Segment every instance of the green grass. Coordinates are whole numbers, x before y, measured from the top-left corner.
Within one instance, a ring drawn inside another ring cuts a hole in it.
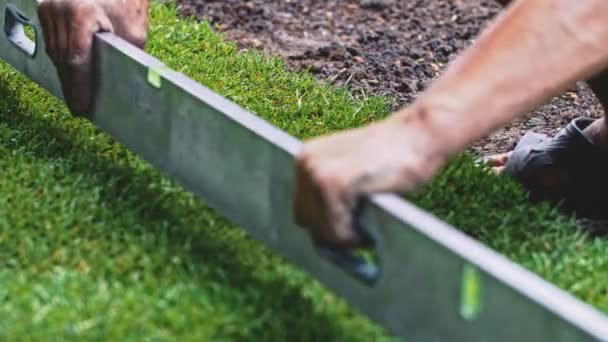
[[[23,28],[23,30],[26,36],[33,41],[36,41],[36,33],[33,27],[29,25],[24,25]]]
[[[6,65],[0,64],[0,263],[0,338],[12,340],[58,338],[120,340],[130,339],[241,340],[272,341],[280,340],[363,341],[390,339],[383,330],[356,313],[304,273],[287,264],[163,176],[85,120],[72,118],[60,103]],[[544,205],[530,206],[519,186],[474,167],[470,158],[463,155],[413,198],[413,201],[584,300],[608,313],[608,245],[604,239],[587,237],[577,231],[575,223]],[[287,72],[281,61],[250,52],[239,52],[235,46],[225,42],[206,25],[179,19],[171,6],[154,4],[151,11],[152,26],[147,51],[171,66],[233,100],[300,138],[364,124],[389,114],[389,100],[353,94],[318,84],[310,75]]]

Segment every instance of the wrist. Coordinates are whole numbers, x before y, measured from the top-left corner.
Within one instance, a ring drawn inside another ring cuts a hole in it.
[[[471,139],[472,130],[466,128],[468,122],[458,122],[458,114],[440,106],[432,106],[421,101],[418,101],[413,104],[396,112],[386,120],[392,125],[396,126],[405,134],[411,135],[415,138],[417,146],[425,151],[429,159],[435,163],[442,164],[456,153],[465,148]]]

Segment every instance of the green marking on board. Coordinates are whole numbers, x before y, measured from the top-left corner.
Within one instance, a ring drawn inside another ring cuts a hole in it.
[[[460,315],[467,320],[472,320],[478,317],[482,308],[482,283],[477,269],[470,265],[465,265],[462,275]]]
[[[157,88],[160,88],[162,83],[162,78],[161,74],[162,70],[168,69],[163,65],[161,66],[151,66],[148,70],[148,76],[147,74],[148,83]]]

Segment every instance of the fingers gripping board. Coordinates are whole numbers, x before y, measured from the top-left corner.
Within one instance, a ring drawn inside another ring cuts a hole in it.
[[[383,325],[392,333],[412,341],[573,341],[608,340],[608,318],[596,310],[410,203],[393,195],[374,195],[366,202],[361,212],[361,225],[374,242],[377,264],[366,265],[347,251],[319,252],[303,229],[294,224],[291,205],[294,186],[293,161],[301,146],[301,142],[249,112],[183,75],[164,66],[161,62],[114,35],[103,33],[95,36],[95,57],[99,82],[96,108],[88,119],[210,205],[287,260],[300,267],[373,320]],[[0,38],[0,58],[55,96],[62,98],[59,82],[52,64],[46,55],[34,0],[0,0],[0,23],[5,32]],[[31,42],[23,42],[19,31],[24,24],[33,26],[36,34]]]

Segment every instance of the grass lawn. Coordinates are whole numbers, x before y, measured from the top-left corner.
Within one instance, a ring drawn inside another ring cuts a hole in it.
[[[258,341],[299,340],[364,341],[390,339],[381,328],[368,321],[299,270],[287,264],[176,185],[85,120],[72,118],[62,104],[4,64],[0,64],[0,333],[2,339],[45,339],[52,337],[83,339],[113,339],[254,340]],[[608,242],[603,238],[588,238],[576,230],[575,222],[543,205],[529,206],[521,189],[512,182],[494,177],[473,166],[470,157],[459,157],[429,185],[410,198],[423,207],[584,300],[608,312]],[[151,31],[147,51],[173,67],[301,138],[363,124],[389,114],[389,99],[372,98],[321,85],[308,75],[287,72],[280,61],[249,52],[239,52],[234,45],[224,41],[206,25],[177,18],[174,7],[156,2],[151,9]]]

